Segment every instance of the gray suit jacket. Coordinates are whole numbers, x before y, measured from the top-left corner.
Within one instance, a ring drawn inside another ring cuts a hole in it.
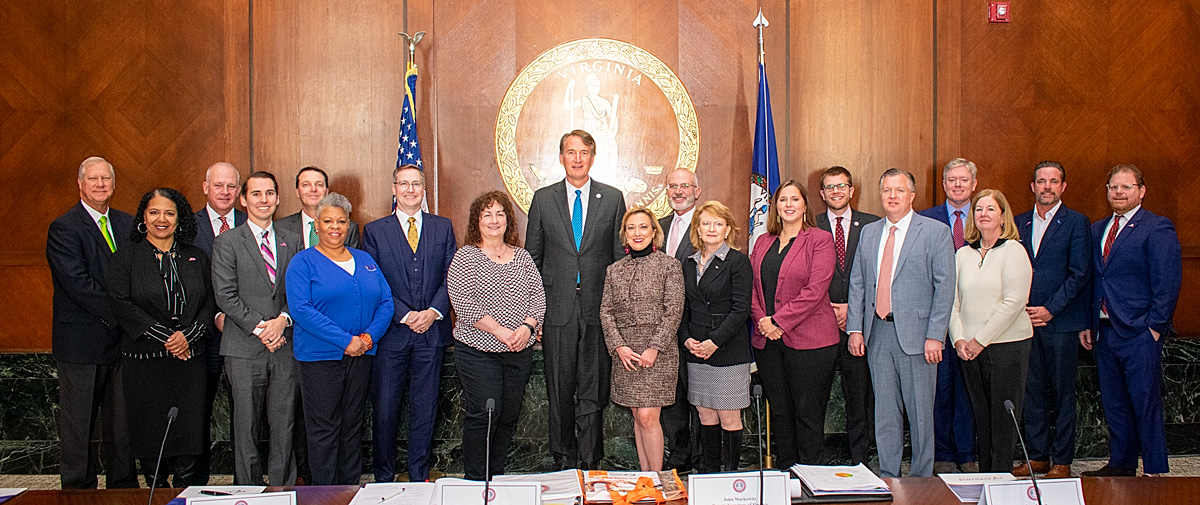
[[[304,249],[304,239],[308,231],[303,229],[303,221],[300,211],[274,221],[276,229],[288,229],[300,239],[296,247],[297,251]],[[349,223],[349,230],[346,235],[345,246],[360,249],[360,237],[359,226],[352,218]]]
[[[953,244],[949,228],[936,220],[924,217],[914,212],[895,267],[892,285],[892,311],[901,348],[909,355],[923,354],[926,338],[944,342],[955,293],[956,274]],[[880,246],[880,241],[887,219],[881,219],[863,226],[851,273],[848,301],[847,332],[862,332],[865,341],[869,341],[874,316],[877,280],[877,262]]]
[[[274,227],[276,255],[276,285],[272,289],[263,257],[259,248],[259,242],[249,225],[238,226],[215,238],[212,262],[212,282],[216,303],[226,316],[220,355],[251,359],[266,356],[269,352],[253,331],[258,322],[271,319],[288,310],[285,281],[286,269],[293,255],[303,248],[300,236],[276,223]],[[292,355],[292,330],[289,326],[284,333],[287,343],[277,351]]]
[[[608,266],[625,255],[620,238],[622,219],[626,210],[623,194],[618,190],[593,179],[591,185],[583,234],[580,248],[576,250],[567,199],[567,189],[565,180],[540,189],[535,192],[529,211],[529,218],[526,233],[526,248],[540,270],[547,299],[545,324],[559,326],[568,324],[576,293],[576,275],[580,276],[581,294],[585,323],[600,325],[599,313],[606,271]]]

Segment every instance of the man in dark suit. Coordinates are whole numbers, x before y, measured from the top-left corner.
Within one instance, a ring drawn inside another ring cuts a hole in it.
[[[90,157],[80,164],[77,179],[81,201],[51,223],[48,231],[46,253],[54,289],[53,296],[52,346],[59,384],[60,485],[64,489],[93,489],[98,486],[97,469],[92,463],[91,429],[98,414],[102,416],[102,444],[107,488],[137,488],[138,481],[130,454],[119,350],[121,336],[107,293],[107,268],[113,251],[128,244],[133,221],[131,215],[109,207],[115,184],[115,172],[111,164],[99,157]]]
[[[666,253],[682,262],[694,252],[690,234],[691,225],[698,196],[702,193],[697,174],[681,168],[671,172],[667,179],[667,197],[673,212],[658,221],[663,230]],[[688,380],[686,366],[680,365],[674,405],[662,408],[661,417],[667,451],[666,468],[684,471],[694,468],[694,463],[700,460],[700,447],[693,438],[691,426],[699,424],[698,414],[688,401]],[[681,346],[680,353],[690,352]],[[681,324],[680,331],[685,331],[685,327]]]
[[[956,353],[947,352],[938,366],[937,389],[934,415],[936,448],[934,474],[959,471],[968,472],[978,472],[978,457],[975,444],[974,418]],[[964,230],[967,222],[972,218],[970,204],[977,182],[977,168],[974,163],[962,158],[957,158],[948,162],[943,169],[943,186],[946,197],[945,203],[919,212],[923,216],[935,219],[950,227],[955,251],[966,244]],[[947,345],[953,351],[953,345],[947,337]]]
[[[311,247],[317,243],[317,238],[314,220],[317,214],[317,207],[321,200],[329,193],[328,176],[324,170],[315,166],[308,166],[301,169],[296,177],[296,194],[302,206],[301,211],[277,220],[277,225],[291,230],[300,235],[303,240],[304,248]],[[351,219],[345,242],[347,247],[359,248],[360,244],[359,225]]]
[[[574,129],[560,139],[560,160],[566,172],[565,180],[537,190],[530,204],[525,246],[541,272],[548,303],[542,340],[549,407],[550,450],[557,468],[596,468],[603,457],[603,409],[609,402],[611,363],[600,324],[599,309],[607,266],[624,256],[620,238],[622,220],[626,207],[622,193],[615,188],[591,179],[589,173],[595,157],[596,142],[588,132]]]
[[[1031,188],[1035,196],[1035,208],[1016,217],[1016,225],[1033,267],[1033,277],[1027,312],[1034,326],[1034,336],[1026,385],[1023,419],[1031,464],[1014,466],[1011,473],[1021,477],[1029,475],[1029,466],[1037,473],[1046,473],[1046,478],[1068,478],[1075,451],[1076,404],[1075,387],[1078,348],[1075,344],[1078,333],[1087,327],[1089,300],[1087,289],[1091,276],[1091,245],[1088,217],[1063,205],[1061,197],[1067,186],[1064,167],[1055,161],[1044,161],[1035,166]],[[1055,441],[1051,445],[1050,427],[1055,429]]]
[[[425,176],[416,165],[401,165],[393,171],[392,190],[397,202],[396,212],[364,226],[363,249],[374,257],[390,287],[396,309],[392,324],[379,340],[373,367],[370,387],[373,409],[373,468],[376,482],[395,481],[396,437],[399,426],[402,401],[407,390],[409,406],[407,461],[408,481],[429,480],[431,451],[438,404],[440,379],[445,348],[453,341],[446,276],[457,247],[450,219],[421,211],[425,196]]]
[[[240,186],[240,173],[232,164],[225,162],[217,162],[208,167],[202,187],[207,200],[206,207],[195,213],[197,232],[194,244],[212,258],[215,237],[245,222],[247,218],[246,213],[234,207]],[[207,416],[211,418],[224,366],[220,352],[205,352],[207,389],[206,398]],[[196,482],[206,482],[210,473],[211,459],[211,422],[205,424],[204,441],[204,452],[197,461]],[[215,321],[216,331],[210,333],[207,348],[217,350],[221,348],[225,314],[218,312]]]
[[[273,215],[278,205],[278,185],[274,176],[267,172],[255,172],[250,175],[242,188],[240,199],[250,216],[245,226],[239,226],[216,238],[211,267],[214,299],[225,315],[225,330],[219,354],[224,357],[225,370],[230,382],[233,407],[231,436],[233,444],[235,482],[240,485],[263,485],[263,466],[260,461],[257,440],[264,411],[268,422],[270,447],[267,463],[268,484],[272,486],[292,486],[296,479],[296,467],[292,444],[298,378],[290,340],[292,333],[284,281],[287,265],[299,247],[299,236],[273,226]]]
[[[866,358],[851,354],[848,347],[849,336],[846,332],[847,303],[851,270],[863,225],[879,220],[878,216],[852,209],[851,202],[855,190],[850,172],[842,166],[834,166],[822,172],[820,194],[827,207],[826,212],[814,216],[818,227],[833,234],[834,238],[836,260],[834,272],[829,289],[830,300],[839,324],[841,343],[836,365],[841,372],[846,416],[846,429],[852,464],[869,462],[870,442],[874,435],[873,423],[874,411],[870,372]]]
[[[1091,329],[1080,332],[1081,344],[1088,349],[1095,347],[1102,401],[1109,434],[1110,459],[1099,471],[1083,472],[1085,476],[1134,476],[1140,452],[1145,475],[1157,475],[1169,472],[1161,391],[1161,361],[1163,342],[1174,332],[1172,320],[1181,288],[1182,274],[1181,248],[1173,222],[1141,208],[1146,189],[1142,172],[1132,164],[1120,164],[1111,169],[1108,181],[1107,196],[1113,215],[1093,223],[1091,230],[1093,242],[1092,266],[1095,272],[1089,317]]]

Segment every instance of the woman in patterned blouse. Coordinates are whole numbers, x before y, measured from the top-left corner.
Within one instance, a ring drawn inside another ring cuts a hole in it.
[[[470,206],[468,225],[463,247],[454,255],[447,277],[447,289],[457,317],[453,333],[459,344],[455,346],[454,357],[464,396],[465,419],[462,443],[466,478],[474,480],[489,478],[485,458],[488,429],[487,401],[494,400],[496,421],[492,426],[490,474],[504,474],[506,454],[515,432],[525,389],[530,374],[538,328],[543,321],[546,305],[541,277],[529,253],[521,248],[512,205],[507,195],[499,191],[490,191],[478,196]]]

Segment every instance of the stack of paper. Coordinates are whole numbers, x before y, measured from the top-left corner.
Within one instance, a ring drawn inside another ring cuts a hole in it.
[[[433,503],[436,484],[425,482],[403,482],[401,483],[373,483],[367,484],[356,493],[355,497],[351,500],[350,505],[429,505]]]
[[[810,497],[815,499],[837,497],[841,501],[876,500],[886,500],[891,498],[891,492],[888,485],[862,464],[855,466],[825,466],[796,464],[790,470],[801,480],[805,497]]]
[[[548,473],[530,474],[495,475],[492,482],[536,482],[541,484],[541,499],[544,504],[575,503],[583,498],[582,473],[578,470],[571,469]]]
[[[585,503],[614,503],[611,492],[616,492],[625,495],[636,488],[639,478],[645,477],[651,480],[655,488],[662,496],[665,501],[687,499],[687,493],[675,470],[659,472],[619,472],[597,471],[593,470],[584,473]],[[634,502],[655,503],[655,498],[647,497]]]
[[[0,488],[0,504],[15,496],[23,492],[28,488]]]
[[[1011,473],[956,473],[954,474],[939,474],[939,476],[961,502],[979,502],[984,489],[985,484],[997,482],[1004,482],[1018,480]]]

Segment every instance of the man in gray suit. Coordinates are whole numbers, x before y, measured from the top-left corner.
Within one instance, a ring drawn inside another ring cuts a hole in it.
[[[225,370],[231,384],[235,482],[241,485],[265,485],[256,440],[264,409],[269,425],[270,446],[267,466],[269,486],[290,486],[295,484],[297,471],[293,448],[294,415],[298,384],[290,338],[292,333],[284,283],[286,266],[301,244],[299,236],[272,223],[278,202],[278,184],[273,174],[259,171],[250,175],[242,187],[240,198],[248,213],[248,222],[216,237],[212,262],[213,287],[218,306],[227,316],[220,353],[224,358]]]
[[[667,180],[667,198],[673,212],[658,221],[664,232],[664,250],[682,263],[694,252],[690,234],[691,225],[698,197],[701,193],[698,176],[690,170],[679,168],[669,174]],[[662,409],[661,420],[666,440],[667,456],[664,468],[686,471],[694,468],[692,461],[699,461],[698,444],[693,444],[691,426],[699,424],[698,414],[688,401],[687,386],[688,382],[686,366],[679,366],[675,403]],[[681,345],[680,352],[687,352]]]
[[[899,477],[903,450],[904,413],[908,416],[912,445],[910,476],[927,477],[932,475],[934,459],[933,411],[938,363],[941,359],[954,296],[956,276],[953,244],[949,228],[935,220],[918,215],[911,210],[916,191],[915,179],[911,173],[892,167],[880,178],[881,196],[886,218],[864,226],[851,272],[846,330],[849,335],[849,350],[856,356],[867,355],[875,396],[876,441],[882,477]]]
[[[526,248],[541,271],[547,302],[543,341],[549,410],[550,448],[556,468],[596,468],[603,457],[603,409],[609,402],[611,363],[600,324],[599,312],[607,266],[625,255],[620,241],[621,223],[626,207],[622,193],[615,188],[591,179],[589,173],[594,160],[596,144],[589,132],[575,129],[560,138],[560,160],[566,172],[565,180],[535,191],[528,215]]]

